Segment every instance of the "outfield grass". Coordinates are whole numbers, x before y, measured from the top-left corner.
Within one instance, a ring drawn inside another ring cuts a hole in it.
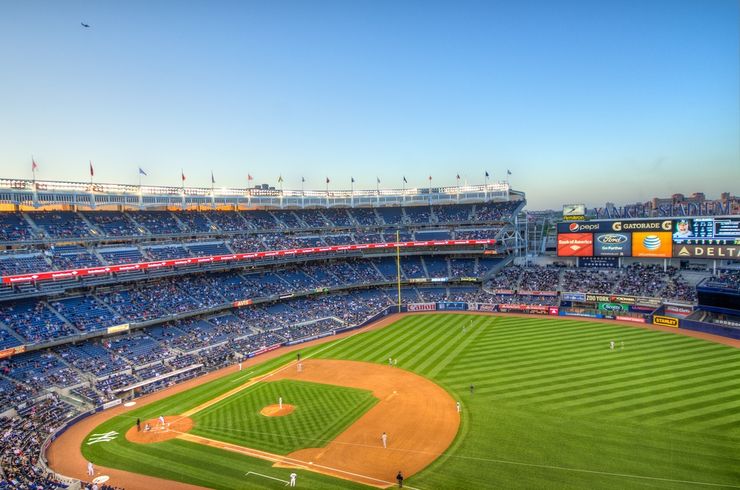
[[[281,380],[276,382],[259,383],[192,416],[195,426],[191,433],[218,440],[279,454],[285,454],[307,447],[323,447],[379,401],[369,391],[314,383],[289,380]],[[259,413],[263,407],[277,403],[279,396],[287,403],[294,404],[295,410],[290,415],[281,417],[265,417]]]
[[[740,350],[689,337],[611,324],[531,318],[439,314],[408,316],[386,328],[304,350],[304,358],[311,356],[385,363],[389,357],[397,358],[399,367],[433,379],[463,403],[461,431],[452,447],[426,470],[408,479],[408,484],[421,489],[476,488],[713,488],[696,482],[740,488]],[[272,469],[268,463],[178,440],[142,446],[119,440],[82,448],[85,455],[97,463],[218,488],[279,488],[280,483],[244,479],[245,471],[255,471],[284,478],[287,471]],[[235,374],[132,412],[129,417],[153,418],[162,413],[179,413],[234,387]],[[299,470],[299,484],[308,488],[353,488],[353,484]],[[103,424],[94,433],[128,428],[132,420],[119,417]],[[290,355],[268,362],[263,372],[294,358]],[[618,348],[611,352],[608,341],[615,340]],[[469,392],[470,384],[475,384],[475,394]]]

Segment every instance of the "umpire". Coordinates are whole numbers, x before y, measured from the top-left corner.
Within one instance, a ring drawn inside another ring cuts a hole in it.
[[[402,472],[401,473],[400,469],[397,475],[396,478],[398,482],[398,487],[401,488],[403,487],[403,482],[404,478]]]

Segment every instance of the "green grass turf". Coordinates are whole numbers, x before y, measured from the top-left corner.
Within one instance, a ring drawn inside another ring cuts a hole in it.
[[[289,380],[275,382],[259,383],[208,408],[192,417],[195,423],[193,434],[279,454],[284,454],[307,447],[323,447],[379,401],[369,391],[314,383]],[[294,404],[295,409],[291,414],[281,417],[266,417],[259,413],[262,408],[276,403],[281,395],[284,403]]]
[[[303,355],[385,363],[389,357],[398,358],[399,366],[436,381],[464,404],[461,430],[451,448],[431,466],[406,481],[417,489],[480,488],[717,488],[692,482],[740,487],[740,351],[698,339],[625,326],[540,318],[500,317],[439,314],[408,316],[386,328],[304,350]],[[85,455],[98,463],[217,488],[278,488],[283,484],[242,476],[250,470],[286,479],[287,471],[271,469],[270,464],[177,440],[143,446],[119,440],[82,448]],[[130,413],[132,417],[152,418],[162,413],[179,413],[233,387],[233,375]],[[299,484],[308,488],[354,488],[350,483],[299,470]],[[132,422],[119,416],[93,431],[101,433],[117,426],[125,430]],[[295,357],[288,355],[269,362],[264,371]],[[609,350],[608,341],[617,340],[617,350]],[[475,394],[469,392],[469,384],[475,384]]]

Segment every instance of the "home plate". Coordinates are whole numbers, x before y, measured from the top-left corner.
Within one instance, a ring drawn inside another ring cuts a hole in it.
[[[110,477],[106,475],[102,475],[98,477],[97,477],[92,480],[94,484],[102,484],[106,482],[110,479]]]
[[[131,407],[136,405],[136,402],[131,401],[129,402],[124,403],[124,407]]]

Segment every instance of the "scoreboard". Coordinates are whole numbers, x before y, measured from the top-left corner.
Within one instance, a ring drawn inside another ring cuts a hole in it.
[[[694,258],[703,258],[740,260],[740,216],[718,217],[627,220],[617,220],[562,222],[557,224],[558,256],[565,257],[599,257]]]
[[[740,218],[694,218],[692,219],[684,219],[674,220],[674,228],[673,239],[676,244],[696,245],[735,245],[740,244]]]

